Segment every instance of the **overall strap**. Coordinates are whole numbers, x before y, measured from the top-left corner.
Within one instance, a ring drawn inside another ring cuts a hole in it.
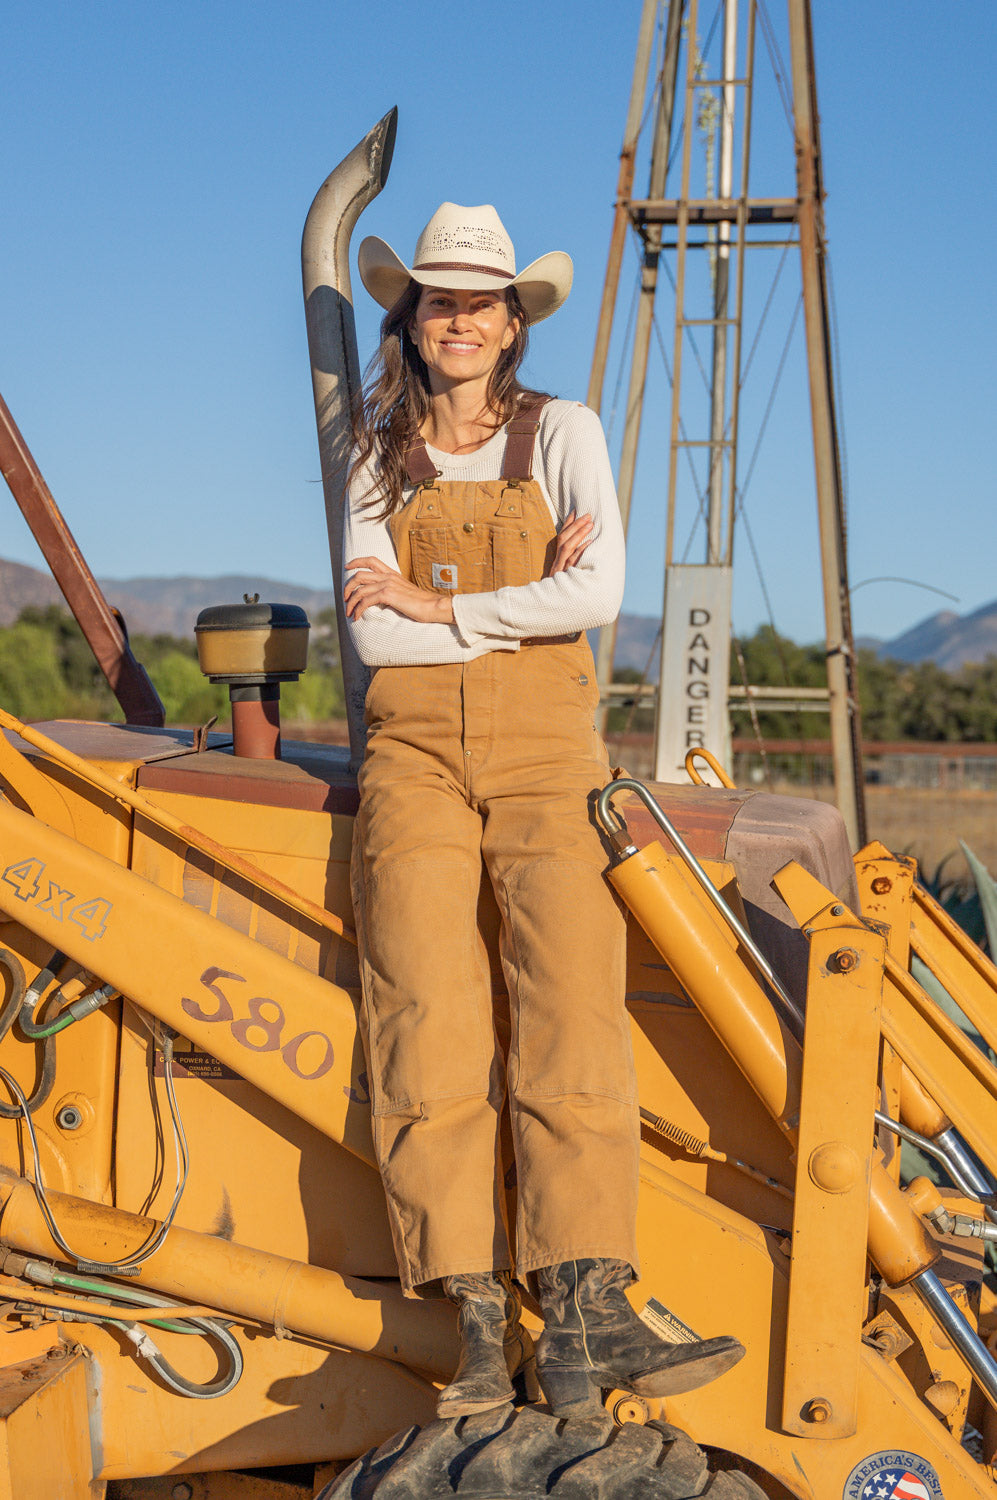
[[[525,403],[506,426],[507,441],[501,476],[503,480],[527,481],[532,476],[532,458],[536,438],[539,428],[542,409],[552,398],[545,394]]]
[[[543,395],[522,406],[516,415],[506,425],[507,441],[501,476],[503,480],[530,480],[532,471],[532,457],[542,409],[553,398]],[[405,464],[408,481],[415,486],[438,479],[439,473],[429,456],[425,439],[418,435],[406,450]]]
[[[439,472],[429,457],[425,440],[421,436],[417,436],[407,449],[405,457],[405,466],[408,479],[411,484],[419,485],[439,478]]]

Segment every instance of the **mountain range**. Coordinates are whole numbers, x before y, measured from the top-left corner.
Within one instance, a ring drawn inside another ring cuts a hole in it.
[[[997,599],[962,617],[951,611],[940,611],[893,638],[862,637],[856,640],[856,647],[870,650],[883,659],[913,663],[932,661],[946,671],[956,671],[963,665],[982,662],[989,656],[997,656]],[[658,668],[656,640],[660,623],[657,618],[622,614],[619,621],[617,636],[616,663],[618,667],[632,667],[642,671],[651,659],[648,681],[657,681]]]
[[[130,632],[150,635],[163,634],[191,638],[198,612],[210,604],[241,603],[245,594],[258,594],[262,601],[301,605],[313,623],[320,612],[334,606],[333,590],[317,590],[260,576],[226,575],[209,578],[189,577],[140,577],[120,580],[98,579],[109,603],[121,611]],[[63,603],[61,592],[49,573],[0,559],[0,625],[10,625],[25,607]]]
[[[191,637],[198,612],[207,605],[240,602],[245,594],[258,594],[263,601],[297,604],[304,608],[313,622],[321,611],[333,607],[333,593],[260,576],[228,575],[213,577],[143,577],[99,581],[110,603],[121,611],[131,632]],[[864,637],[858,644],[874,650],[880,657],[912,663],[931,660],[947,671],[997,654],[997,599],[962,617],[951,611],[940,611],[888,641]],[[0,626],[11,624],[25,607],[62,603],[62,595],[49,573],[25,565],[0,559]],[[623,614],[618,624],[616,666],[643,671],[650,661],[649,681],[656,680],[658,670],[656,641],[659,625],[657,617]]]

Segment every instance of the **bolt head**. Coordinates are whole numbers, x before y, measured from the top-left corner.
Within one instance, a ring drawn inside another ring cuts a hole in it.
[[[58,1112],[56,1119],[59,1128],[68,1131],[76,1131],[83,1123],[83,1113],[74,1105],[65,1105]]]
[[[839,1194],[849,1191],[860,1178],[862,1165],[855,1151],[846,1143],[839,1141],[828,1141],[815,1148],[808,1161],[808,1171],[812,1180],[821,1190],[830,1194]]]
[[[823,1424],[830,1420],[833,1414],[833,1407],[827,1398],[817,1397],[807,1402],[804,1407],[802,1413],[804,1420],[817,1424]]]
[[[844,974],[854,971],[859,963],[859,954],[853,948],[843,947],[832,955],[828,965],[833,971]]]
[[[191,1485],[185,1481],[181,1481],[174,1485],[171,1491],[171,1500],[192,1500],[193,1493],[193,1489]]]
[[[879,876],[874,878],[871,884],[871,889],[874,894],[879,895],[887,895],[892,889],[892,882],[887,876]]]
[[[650,1409],[647,1403],[638,1396],[626,1395],[615,1401],[612,1406],[611,1413],[615,1422],[619,1425],[634,1423],[640,1425],[646,1424],[650,1417]]]
[[[948,1416],[955,1410],[959,1403],[961,1393],[958,1384],[951,1380],[944,1380],[936,1378],[930,1386],[924,1391],[924,1398],[931,1407],[943,1417]]]

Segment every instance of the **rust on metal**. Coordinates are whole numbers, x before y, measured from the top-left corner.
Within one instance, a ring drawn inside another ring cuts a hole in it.
[[[629,208],[635,224],[677,224],[682,210],[686,212],[688,224],[707,224],[736,220],[741,199],[728,198],[694,199],[687,200],[655,198],[630,200]],[[795,223],[798,217],[799,207],[797,198],[773,198],[769,199],[752,199],[745,209],[745,222],[752,224]]]
[[[832,749],[837,797],[854,849],[867,840],[860,714],[848,575],[844,492],[831,363],[819,115],[817,101],[810,0],[789,0],[790,46],[802,279],[824,599]]]
[[[152,790],[302,811],[322,812],[351,816],[355,814],[359,803],[356,778],[344,768],[297,765],[294,760],[266,761],[240,761],[231,755],[210,750],[197,756],[142,766],[138,772],[137,783],[143,790]]]
[[[129,724],[162,726],[166,720],[163,705],[148,675],[132,654],[120,617],[113,611],[86,562],[5,402],[0,396],[0,469],[63,595]]]
[[[250,696],[238,697],[233,695],[231,704],[233,733],[233,750],[236,757],[272,761],[281,759],[281,738],[279,700],[277,696],[268,697]]]
[[[725,859],[729,829],[745,802],[758,794],[752,790],[729,792],[703,787],[673,785],[658,783],[653,788],[655,796],[680,833],[693,847],[700,858]],[[660,827],[637,797],[619,796],[616,806],[625,819],[630,839],[639,848],[661,837]]]

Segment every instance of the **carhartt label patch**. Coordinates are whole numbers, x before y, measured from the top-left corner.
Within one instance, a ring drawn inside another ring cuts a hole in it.
[[[699,1341],[699,1335],[686,1326],[673,1312],[652,1297],[639,1315],[641,1320],[664,1341],[673,1344],[695,1343]]]
[[[458,569],[456,565],[452,564],[433,562],[432,567],[432,581],[434,587],[445,589],[456,589],[458,585]]]
[[[943,1500],[943,1492],[938,1475],[930,1463],[915,1453],[903,1450],[886,1450],[871,1455],[853,1468],[844,1485],[843,1500]]]

